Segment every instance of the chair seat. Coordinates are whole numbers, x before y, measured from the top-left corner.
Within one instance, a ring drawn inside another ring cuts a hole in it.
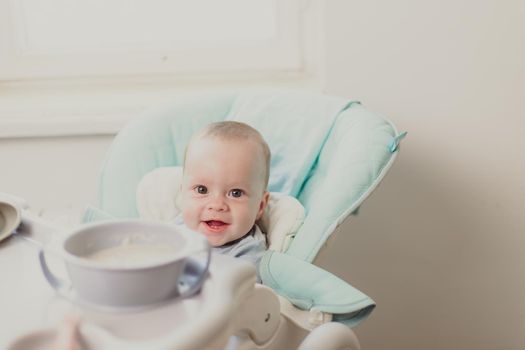
[[[284,191],[296,197],[305,209],[304,222],[297,231],[286,237],[285,253],[268,251],[263,262],[263,281],[300,308],[316,308],[334,314],[334,319],[349,325],[355,325],[366,317],[375,305],[372,300],[345,282],[311,264],[332,233],[351,213],[355,212],[385,176],[397,155],[397,144],[404,134],[399,134],[394,125],[385,118],[369,111],[357,102],[344,98],[294,91],[262,91],[264,92],[207,94],[181,98],[150,111],[125,127],[116,137],[105,159],[99,182],[99,204],[84,215],[87,222],[110,217],[123,218],[138,217],[136,189],[144,175],[159,167],[181,166],[183,160],[185,147],[193,133],[210,123],[228,119],[245,121],[261,131],[272,152],[270,190],[278,192]]]

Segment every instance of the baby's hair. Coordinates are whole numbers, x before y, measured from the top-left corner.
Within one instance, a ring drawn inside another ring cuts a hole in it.
[[[193,141],[198,138],[209,137],[216,137],[228,140],[249,140],[253,141],[260,146],[264,158],[265,174],[264,173],[265,189],[268,184],[270,167],[271,152],[268,145],[260,133],[256,129],[245,123],[234,121],[222,121],[220,122],[216,122],[209,124],[194,135],[191,139],[186,149],[186,152],[184,156],[184,162],[185,162],[187,150]]]

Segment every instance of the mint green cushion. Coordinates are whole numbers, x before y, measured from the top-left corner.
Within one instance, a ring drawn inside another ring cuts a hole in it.
[[[374,301],[364,294],[336,276],[311,264],[288,255],[272,251],[268,251],[263,257],[260,264],[259,270],[263,283],[271,288],[298,307],[305,310],[316,309],[333,315],[333,320],[353,327],[366,318],[371,312],[375,306]]]
[[[348,108],[340,113],[319,155],[317,162],[311,170],[308,177],[298,198],[305,208],[307,216],[304,223],[298,232],[287,253],[306,261],[313,261],[319,250],[336,228],[348,215],[357,210],[360,205],[377,186],[394,160],[397,152],[391,152],[391,143],[396,141],[397,132],[394,126],[386,119],[365,109],[361,104],[353,104]]]

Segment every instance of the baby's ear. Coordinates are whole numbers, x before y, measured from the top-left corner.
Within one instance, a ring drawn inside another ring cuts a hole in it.
[[[268,191],[265,191],[261,200],[256,220],[259,220],[262,216],[268,204],[269,199],[269,195],[270,195]]]

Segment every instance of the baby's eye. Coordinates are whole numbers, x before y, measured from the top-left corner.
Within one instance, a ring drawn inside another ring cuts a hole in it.
[[[199,194],[206,194],[208,192],[207,187],[202,185],[199,185],[195,187],[194,190],[196,192]]]
[[[242,191],[244,190],[238,189],[234,189],[230,191],[230,195],[235,198],[238,198],[242,196],[244,192]]]

